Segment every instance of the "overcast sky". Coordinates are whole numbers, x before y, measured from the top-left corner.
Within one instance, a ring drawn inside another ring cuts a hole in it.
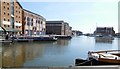
[[[114,27],[114,29],[117,33],[118,31],[118,4],[117,0],[111,0],[107,1],[109,0],[104,0],[104,3],[103,0],[97,1],[93,0],[89,1],[87,0],[81,1],[75,0],[73,1],[75,2],[71,2],[74,0],[68,2],[64,2],[63,0],[59,1],[60,0],[54,1],[55,0],[50,1],[46,0],[42,1],[44,0],[33,0],[29,1],[25,0],[26,1],[20,0],[19,0],[24,9],[26,9],[41,15],[47,19],[45,20],[64,20],[64,21],[69,23],[70,26],[72,26],[73,30],[79,30],[83,32],[84,33],[93,33],[95,31],[96,27]]]

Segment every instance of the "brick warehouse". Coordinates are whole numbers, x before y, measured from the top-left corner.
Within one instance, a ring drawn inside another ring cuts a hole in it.
[[[1,15],[0,20],[0,28],[1,26],[3,30],[4,29],[7,33],[11,33],[15,32],[13,33],[18,34],[35,35],[40,35],[45,34],[46,28],[46,19],[40,15],[32,12],[28,10],[24,9],[23,8],[17,0],[1,0],[0,3],[0,11],[1,9],[0,13],[0,17]]]

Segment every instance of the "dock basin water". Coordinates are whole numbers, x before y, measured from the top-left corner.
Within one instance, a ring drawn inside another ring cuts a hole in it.
[[[75,63],[75,59],[78,58],[86,59],[88,55],[88,51],[92,51],[109,50],[118,50],[119,48],[120,38],[114,38],[114,40],[104,40],[93,37],[83,36],[76,36],[71,39],[60,39],[56,41],[43,41],[45,42],[40,41],[32,42],[23,42],[5,43],[1,43],[0,49],[2,54],[2,66],[5,67],[32,67],[49,66],[68,66],[73,65],[73,67]]]

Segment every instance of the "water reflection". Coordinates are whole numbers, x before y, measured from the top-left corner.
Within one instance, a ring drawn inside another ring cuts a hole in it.
[[[66,48],[64,48],[68,45],[69,41],[68,43],[69,40],[59,40],[56,42],[31,42],[27,43],[25,42],[21,43],[17,43],[9,44],[11,43],[6,44],[2,44],[3,49],[2,52],[2,61],[3,59],[2,64],[3,62],[2,66],[5,67],[22,67],[26,61],[27,62],[28,62],[37,58],[41,58],[45,56],[44,55],[52,54],[56,55],[60,54],[59,55],[64,53],[66,50]],[[58,46],[61,45],[65,47]]]
[[[70,43],[70,39],[59,39],[57,42],[58,45],[63,45],[61,46],[68,45]]]
[[[44,50],[42,44],[38,45],[40,44],[34,43],[20,43],[22,44],[18,43],[13,43],[15,44],[6,45],[5,44],[3,48],[2,52],[3,50],[2,58],[3,62],[2,60],[3,66],[4,67],[19,67],[23,66],[24,62],[27,61],[31,60],[39,56],[40,55],[42,55],[42,51]]]
[[[120,38],[118,38],[118,50],[120,50]]]
[[[70,40],[65,39],[67,40],[65,40],[61,39],[56,42],[52,44],[46,45],[44,51],[45,49],[44,54],[49,55],[61,55],[67,52],[68,45]]]
[[[112,40],[114,39],[107,37],[95,37],[95,42],[98,43],[111,43],[112,45]]]
[[[0,69],[2,66],[2,46],[0,46]]]
[[[13,45],[4,45],[4,47],[2,49],[2,66],[5,67],[18,67],[22,66],[23,62],[24,64],[25,58],[25,52],[24,47],[17,44],[17,46]]]

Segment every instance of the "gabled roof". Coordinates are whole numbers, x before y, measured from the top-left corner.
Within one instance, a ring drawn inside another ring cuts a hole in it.
[[[41,17],[46,20],[44,17],[38,14],[25,9],[22,10],[25,11],[26,11],[33,14]]]
[[[17,2],[19,6],[23,9],[23,8],[19,2],[17,1],[19,0],[16,0],[16,4]]]

